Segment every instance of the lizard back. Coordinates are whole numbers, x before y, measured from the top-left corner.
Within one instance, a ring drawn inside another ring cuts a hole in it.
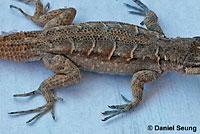
[[[81,23],[81,24],[57,27],[47,30],[43,32],[44,36],[48,38],[44,39],[50,48],[48,50],[49,53],[64,54],[79,66],[85,70],[93,71],[100,73],[114,73],[127,74],[131,74],[141,68],[141,63],[145,63],[143,68],[148,69],[149,66],[145,65],[148,64],[154,66],[155,70],[159,70],[158,64],[159,60],[158,52],[159,50],[159,46],[156,47],[156,43],[166,38],[164,36],[156,32],[150,31],[143,28],[137,26],[124,23],[114,22],[90,22],[88,23]],[[122,70],[120,72],[116,70]],[[120,69],[120,67],[124,67]]]

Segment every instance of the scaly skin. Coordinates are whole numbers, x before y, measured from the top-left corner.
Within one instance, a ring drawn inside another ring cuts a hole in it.
[[[168,38],[164,36],[164,34],[157,21],[158,19],[155,13],[147,8],[145,5],[138,0],[133,1],[141,7],[141,8],[134,7],[126,4],[126,6],[135,10],[129,13],[145,16],[145,20],[140,24],[145,24],[147,29],[137,26],[119,22],[91,22],[74,25],[70,25],[72,22],[76,12],[74,8],[60,9],[49,12],[47,12],[49,4],[43,8],[42,3],[38,0],[22,0],[25,2],[36,4],[36,11],[34,16],[27,15],[22,9],[11,5],[11,8],[15,8],[21,12],[27,17],[34,21],[36,24],[44,26],[44,29],[39,31],[22,32],[0,37],[0,59],[10,60],[19,62],[32,61],[37,61],[42,60],[47,68],[53,71],[55,74],[44,81],[37,90],[28,93],[13,95],[16,97],[20,97],[29,96],[37,94],[43,94],[47,102],[45,105],[37,108],[24,111],[10,112],[10,114],[20,114],[34,112],[38,111],[39,113],[27,122],[28,123],[49,111],[51,111],[53,119],[55,117],[53,109],[55,100],[63,100],[55,96],[52,90],[60,88],[63,88],[76,83],[81,79],[80,69],[99,73],[114,74],[119,74],[134,75],[131,84],[134,101],[129,101],[123,95],[122,98],[129,104],[108,106],[114,110],[102,112],[105,115],[109,116],[101,120],[104,121],[121,113],[127,112],[131,109],[135,108],[142,99],[144,84],[155,80],[164,74],[170,71],[175,71],[187,75],[200,73],[199,65],[200,57],[200,38]]]

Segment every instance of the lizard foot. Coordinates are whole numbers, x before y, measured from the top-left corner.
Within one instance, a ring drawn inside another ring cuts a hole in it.
[[[143,27],[144,24],[147,28],[149,30],[157,32],[163,35],[164,35],[163,31],[159,24],[158,23],[158,19],[157,15],[144,4],[139,0],[131,0],[136,3],[139,7],[132,6],[126,3],[124,3],[126,7],[127,7],[133,10],[134,11],[129,11],[130,15],[131,14],[137,15],[144,16],[144,20],[140,23]]]
[[[16,0],[27,4],[32,4],[36,5],[38,1],[39,2],[41,1],[39,0]],[[50,7],[50,3],[47,3],[45,7],[51,8]]]
[[[129,8],[135,10],[133,11],[129,11],[129,13],[138,15],[142,16],[146,16],[149,12],[150,11],[147,6],[142,3],[141,1],[137,0],[133,0],[140,8],[133,6],[130,5],[126,3],[124,3],[125,6]]]
[[[130,110],[136,106],[138,104],[135,102],[133,102],[127,99],[122,95],[121,94],[122,99],[126,102],[127,102],[127,104],[119,105],[115,105],[107,106],[111,109],[115,109],[116,110],[105,111],[101,113],[104,115],[109,115],[101,120],[104,121],[105,121],[113,117],[122,113],[124,113]]]
[[[126,3],[124,3],[125,6],[129,8],[135,10],[133,11],[129,11],[130,14],[138,15],[142,16],[146,16],[150,13],[148,12],[151,12],[148,7],[139,0],[133,0],[133,2],[135,2],[140,8],[133,6],[130,5]],[[143,21],[139,24],[144,25],[144,21]]]
[[[37,119],[49,111],[51,111],[52,117],[55,121],[54,108],[54,102],[59,100],[63,100],[62,98],[54,96],[54,95],[52,91],[45,92],[47,93],[42,93],[42,91],[38,89],[39,90],[35,90],[31,92],[22,94],[16,94],[12,96],[17,97],[21,97],[32,96],[38,94],[44,94],[42,95],[50,97],[53,99],[48,99],[46,104],[42,106],[32,109],[21,111],[11,112],[7,114],[26,114],[36,112],[40,112],[37,114],[32,118],[25,123],[29,123],[36,119]]]
[[[50,3],[47,3],[43,8],[43,6],[40,0],[18,0],[18,1],[28,4],[33,4],[37,6],[35,7],[38,7],[38,12],[37,10],[36,14],[40,12],[39,11],[42,11],[43,14],[48,12],[50,8]],[[20,8],[16,6],[12,5],[10,5],[10,8],[14,8],[18,10],[20,12],[25,16],[31,19],[34,17],[32,16],[31,16],[26,13]]]
[[[41,1],[39,0],[16,0],[27,4],[32,4],[36,5],[37,3],[41,3]],[[44,11],[47,12],[50,8],[50,3],[48,2],[44,7]]]

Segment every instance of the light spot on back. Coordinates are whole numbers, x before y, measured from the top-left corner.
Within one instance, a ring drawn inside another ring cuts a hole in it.
[[[108,57],[108,60],[110,60],[112,56],[113,55],[115,50],[116,50],[116,42],[114,42],[113,48]]]

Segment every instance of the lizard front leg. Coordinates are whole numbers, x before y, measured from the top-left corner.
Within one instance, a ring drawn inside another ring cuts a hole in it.
[[[22,94],[17,94],[13,96],[15,97],[19,97],[32,96],[38,94],[42,94],[45,98],[47,102],[46,104],[42,106],[37,108],[24,111],[11,112],[8,114],[22,114],[34,112],[39,112],[39,113],[29,120],[26,122],[28,123],[41,116],[49,111],[51,111],[53,119],[54,117],[55,119],[54,112],[54,104],[55,100],[62,100],[62,98],[56,97],[53,92],[53,89],[57,89],[67,87],[70,85],[77,83],[80,80],[81,76],[79,68],[74,65],[70,60],[65,57],[60,55],[49,54],[43,58],[43,61],[44,63],[47,67],[49,69],[56,73],[56,75],[54,75],[48,78],[44,81],[42,83],[38,89],[34,91],[28,93]]]
[[[128,4],[124,3],[127,7],[132,9],[135,11],[129,11],[130,14],[133,14],[143,16],[145,17],[143,21],[139,24],[144,25],[148,28],[146,29],[148,29],[152,31],[155,31],[159,33],[164,35],[163,31],[158,23],[158,19],[157,15],[144,4],[139,0],[133,0],[133,2],[135,2],[140,8],[135,7]]]
[[[35,23],[39,25],[44,27],[44,29],[47,29],[58,26],[71,25],[73,21],[76,14],[76,10],[73,8],[67,8],[59,9],[48,12],[50,5],[48,2],[44,7],[40,0],[17,0],[20,1],[27,3],[35,4],[36,6],[35,12],[33,16],[29,15],[26,13],[20,8],[13,5],[10,5],[11,8],[14,8],[21,12],[23,15],[30,19]]]
[[[154,81],[155,80],[159,77],[161,76],[161,74],[155,71],[147,70],[142,70],[144,71],[140,71],[134,74],[133,78],[131,82],[132,92],[134,99],[134,101],[131,101],[127,99],[123,96],[122,95],[123,100],[125,100],[128,104],[119,105],[115,105],[109,106],[108,107],[116,110],[106,111],[101,114],[105,115],[109,115],[103,119],[101,120],[104,121],[105,121],[113,117],[122,113],[124,113],[130,110],[135,108],[139,103],[142,99],[143,95],[143,91],[144,85],[145,83]]]

